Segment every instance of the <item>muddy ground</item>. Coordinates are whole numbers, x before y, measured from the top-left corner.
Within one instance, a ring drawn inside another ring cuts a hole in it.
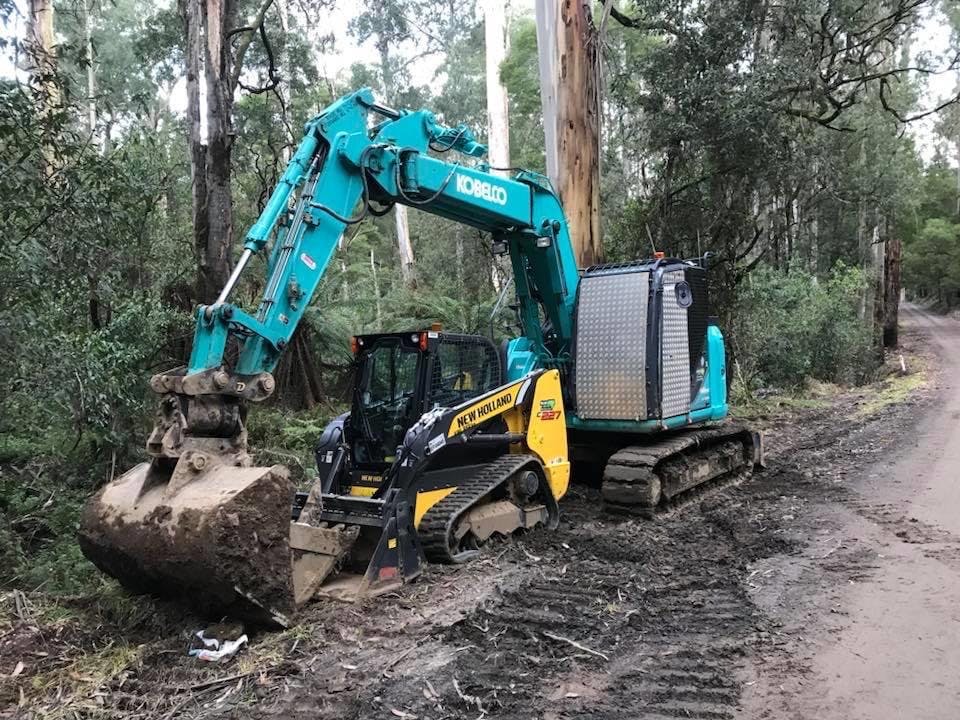
[[[930,384],[904,393],[893,381],[852,392],[826,388],[815,401],[778,407],[752,420],[768,428],[768,468],[740,487],[726,489],[658,523],[604,515],[597,491],[576,487],[562,503],[562,522],[557,533],[533,532],[516,542],[488,548],[482,560],[462,569],[432,568],[422,582],[361,606],[321,603],[311,606],[298,626],[282,633],[253,635],[250,646],[226,665],[207,666],[185,656],[188,635],[203,623],[170,605],[149,601],[129,602],[119,592],[104,599],[61,601],[52,612],[41,597],[6,595],[0,621],[0,717],[64,716],[73,717],[423,718],[667,718],[817,717],[814,700],[803,699],[817,673],[817,656],[849,621],[847,599],[851,586],[868,581],[877,568],[876,550],[846,532],[849,513],[891,526],[905,541],[932,530],[862,492],[870,477],[936,403],[935,363],[922,331],[907,331],[903,340],[911,368],[927,364]]]

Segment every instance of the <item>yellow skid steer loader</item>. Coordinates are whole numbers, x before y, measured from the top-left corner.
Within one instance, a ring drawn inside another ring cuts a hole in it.
[[[568,488],[569,467],[560,383],[557,370],[538,370],[512,383],[501,384],[502,368],[498,352],[486,338],[431,331],[356,336],[355,388],[350,412],[332,421],[315,450],[320,476],[308,493],[295,493],[284,467],[250,467],[243,437],[223,440],[223,447],[187,449],[171,467],[162,457],[136,467],[101,491],[87,507],[80,536],[84,551],[102,569],[136,591],[192,597],[193,604],[210,613],[229,613],[285,626],[293,610],[317,595],[348,601],[392,590],[420,575],[423,561],[457,563],[470,559],[487,539],[542,525],[552,529],[558,522],[558,500]],[[169,418],[162,417],[154,438],[169,435]]]

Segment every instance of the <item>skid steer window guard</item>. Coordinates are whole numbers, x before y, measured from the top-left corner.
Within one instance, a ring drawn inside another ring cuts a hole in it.
[[[437,344],[432,369],[428,403],[430,407],[453,407],[496,388],[502,383],[499,357],[495,347],[483,337],[462,335],[441,335]]]
[[[383,339],[365,351],[360,380],[357,386],[358,399],[357,408],[361,416],[358,429],[363,442],[357,446],[357,462],[371,464],[389,462],[415,415],[415,394],[420,354],[414,349],[406,347],[395,339]]]

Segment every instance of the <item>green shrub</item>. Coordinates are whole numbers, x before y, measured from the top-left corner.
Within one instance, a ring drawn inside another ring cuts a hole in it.
[[[303,482],[311,479],[317,474],[313,454],[315,446],[328,422],[346,408],[326,407],[319,406],[311,410],[296,412],[289,411],[279,406],[259,407],[249,414],[247,422],[248,438],[256,463],[260,465],[282,464],[288,467],[295,482]]]
[[[737,367],[734,371],[749,392],[764,385],[785,389],[797,389],[809,377],[824,381],[845,384],[861,383],[871,377],[877,363],[872,344],[871,324],[860,317],[861,301],[866,282],[861,270],[838,263],[828,277],[822,280],[804,271],[781,272],[768,268],[760,268],[750,275],[741,293],[735,316],[732,344]]]
[[[20,470],[5,468],[0,476],[0,587],[13,587],[25,590],[41,589],[54,594],[72,594],[88,590],[100,582],[100,576],[82,555],[76,540],[76,532],[85,492],[64,487],[62,475],[63,469],[52,464],[36,462]]]

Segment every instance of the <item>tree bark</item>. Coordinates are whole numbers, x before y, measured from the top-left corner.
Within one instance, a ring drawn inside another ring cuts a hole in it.
[[[375,253],[373,249],[370,250],[370,264],[372,275],[374,295],[375,297],[375,319],[376,323],[375,328],[377,332],[381,332],[383,327],[382,318],[382,307],[378,272],[375,260]]]
[[[401,268],[401,276],[404,283],[408,288],[416,288],[416,277],[415,258],[409,233],[408,212],[406,206],[397,203],[394,207],[394,216],[398,250]],[[394,103],[396,90],[389,41],[387,37],[379,36],[376,45],[380,57],[382,81],[387,103]]]
[[[206,56],[205,60],[207,139],[206,157],[207,235],[204,254],[201,259],[201,301],[212,302],[228,278],[232,267],[231,251],[233,243],[231,167],[233,137],[232,118],[234,84],[227,64],[229,56],[226,37],[227,30],[232,24],[234,0],[206,0],[205,13],[206,37]]]
[[[599,204],[600,171],[599,144],[600,109],[598,105],[597,78],[598,43],[589,3],[584,0],[537,0],[536,11],[539,65],[541,76],[541,96],[547,145],[547,166],[548,174],[563,203],[578,264],[588,266],[602,261],[603,253],[600,233]]]
[[[207,211],[206,152],[203,140],[201,118],[200,76],[202,71],[202,32],[203,28],[201,0],[180,0],[179,9],[186,39],[185,56],[187,107],[186,112],[187,130],[190,159],[193,242],[194,254],[198,270],[196,294],[203,300],[204,294],[200,288],[208,234]]]
[[[244,54],[250,42],[241,45],[232,64],[227,32],[235,24],[236,0],[178,0],[186,39],[187,116],[191,169],[194,246],[198,269],[195,290],[198,302],[209,303],[215,299],[232,269],[233,230],[231,172],[234,134],[232,123],[233,100]],[[204,80],[205,104],[200,97],[200,75]],[[260,23],[269,4],[261,7],[256,23]]]
[[[558,63],[558,36],[556,32],[559,20],[557,0],[536,0],[535,15],[541,100],[545,140],[545,154],[547,175],[555,185],[558,178],[558,169],[557,114],[557,87],[559,78]]]
[[[858,188],[857,230],[857,240],[860,259],[860,265],[863,272],[864,282],[859,318],[866,323],[871,322],[872,312],[872,296],[873,286],[871,274],[872,257],[867,226],[867,211],[866,200],[863,188]],[[861,137],[860,144],[859,167],[863,173],[866,164],[866,150],[865,139]]]
[[[92,34],[91,0],[84,0],[83,4],[84,16],[85,48],[86,61],[88,117],[88,128],[92,138],[96,130],[97,115],[96,98],[96,80]]]
[[[884,347],[891,348],[898,346],[898,330],[899,308],[901,289],[901,256],[902,244],[898,235],[888,235],[885,245],[884,266],[884,300],[883,343]],[[894,223],[890,222],[888,227],[895,228]]]
[[[395,208],[395,223],[401,267],[401,276],[405,285],[410,288],[416,288],[416,274],[415,261],[409,233],[408,215],[406,207],[398,204]]]
[[[48,176],[53,173],[56,163],[55,130],[52,126],[53,117],[60,102],[60,93],[56,78],[57,66],[54,30],[54,6],[52,0],[30,0],[27,31],[25,41],[26,59],[25,68],[29,74],[39,117],[44,121],[42,155],[42,171]]]
[[[488,125],[488,155],[490,163],[494,168],[506,168],[510,166],[510,150],[508,117],[509,111],[508,95],[500,77],[500,68],[506,56],[507,50],[507,37],[505,27],[505,0],[486,0],[485,9],[485,54],[486,90]],[[505,176],[510,175],[508,170],[496,171]]]
[[[488,123],[487,132],[489,161],[493,168],[504,168],[500,170],[493,169],[495,173],[508,178],[511,172],[505,168],[510,168],[509,105],[507,91],[500,78],[500,69],[508,51],[505,15],[505,0],[486,0],[484,11],[485,35],[485,64],[487,113]],[[504,258],[495,256],[491,265],[491,279],[493,287],[499,292],[506,265]],[[463,243],[458,232],[458,247]]]
[[[873,346],[879,360],[883,360],[883,339],[886,314],[885,299],[886,279],[885,275],[886,267],[886,241],[880,235],[880,224],[879,217],[873,233],[872,252],[872,276],[868,279],[873,286],[872,294],[873,310],[872,326],[873,330],[872,336]]]
[[[27,68],[34,79],[43,82],[48,82],[51,76],[56,69],[56,56],[54,42],[54,6],[52,0],[30,0],[26,43],[28,55]]]

